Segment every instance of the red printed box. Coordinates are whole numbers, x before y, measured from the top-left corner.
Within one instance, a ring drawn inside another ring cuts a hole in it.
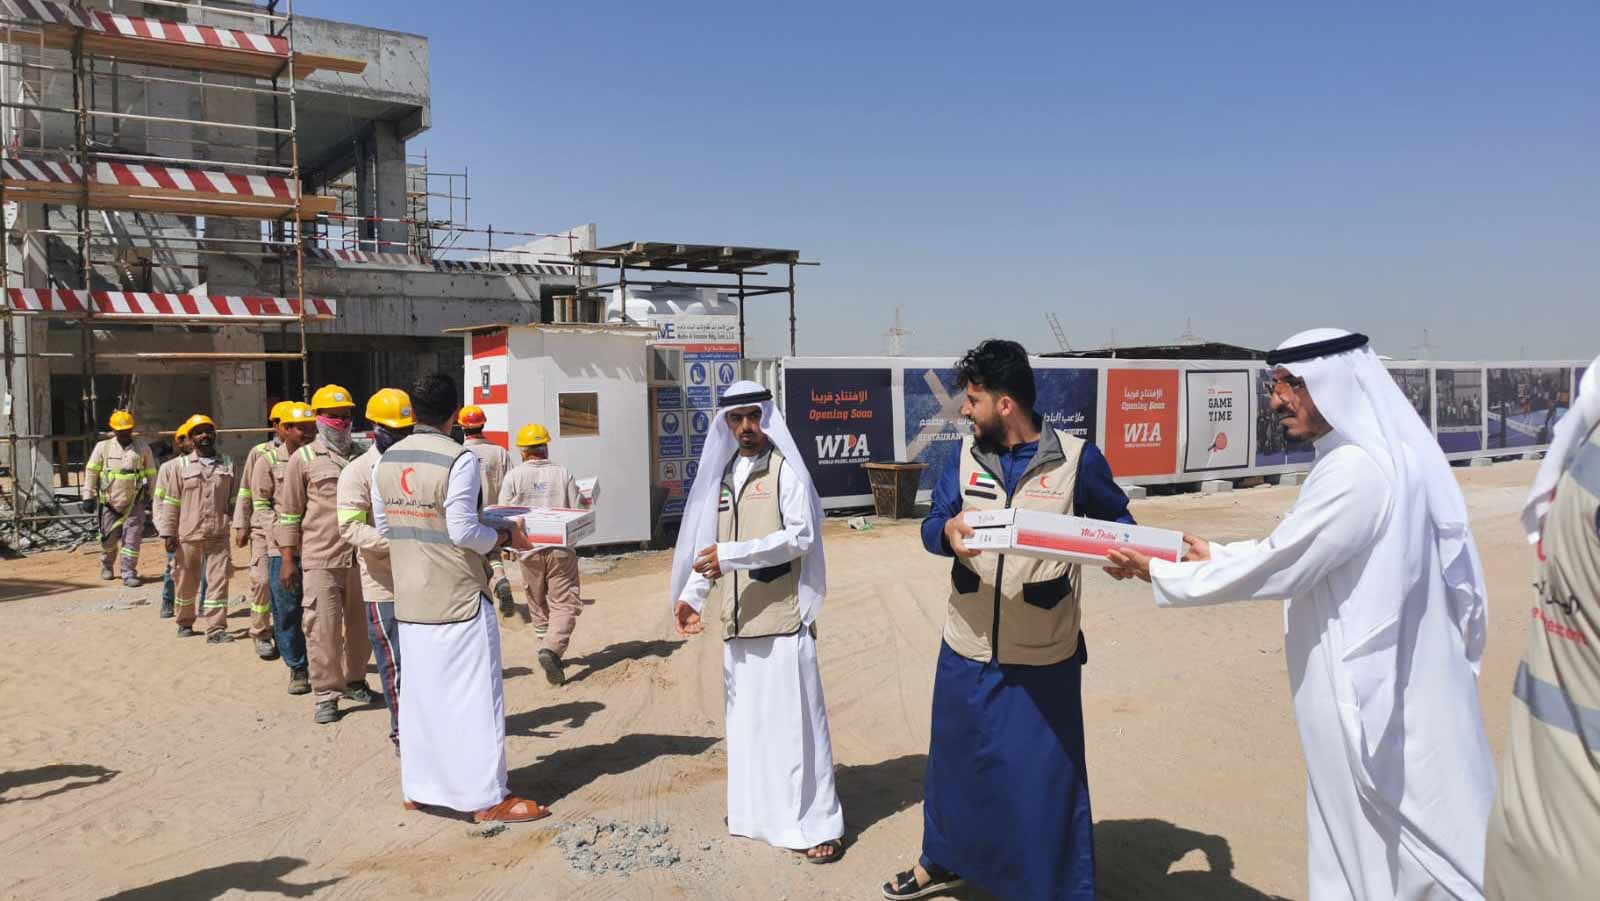
[[[593,510],[541,509],[507,505],[494,505],[483,509],[479,520],[492,528],[503,529],[510,520],[519,521],[535,549],[558,547],[575,547],[579,541],[593,533],[595,529],[595,514]]]
[[[964,542],[970,548],[1012,555],[1048,558],[1064,558],[1087,565],[1105,565],[1111,549],[1127,547],[1156,559],[1178,561],[1183,555],[1182,535],[1178,531],[1026,510],[1006,509],[991,511],[970,511],[965,514],[967,524],[976,533]]]

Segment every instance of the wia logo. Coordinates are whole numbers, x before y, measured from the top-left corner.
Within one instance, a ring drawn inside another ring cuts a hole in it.
[[[1162,439],[1160,423],[1142,422],[1144,423],[1124,423],[1124,444],[1160,443]]]
[[[836,435],[816,436],[818,463],[823,463],[848,460],[870,460],[870,455],[867,436],[863,434],[855,435]]]

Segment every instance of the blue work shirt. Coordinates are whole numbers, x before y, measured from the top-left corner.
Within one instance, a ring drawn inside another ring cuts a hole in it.
[[[1128,511],[1128,498],[1114,480],[1110,467],[1103,454],[1093,442],[1085,442],[1077,467],[1072,515],[1108,521],[1136,524]],[[957,441],[950,451],[942,476],[934,485],[931,510],[921,525],[922,541],[929,552],[944,556],[954,556],[944,537],[944,527],[948,520],[961,512],[963,504],[960,486],[960,456],[962,444]],[[1038,440],[1021,444],[999,452],[1006,495],[1012,494],[1037,452]]]

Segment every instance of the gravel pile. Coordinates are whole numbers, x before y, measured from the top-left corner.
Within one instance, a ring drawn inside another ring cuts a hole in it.
[[[679,852],[668,843],[669,826],[657,820],[636,824],[623,821],[586,818],[567,825],[559,832],[553,841],[573,868],[586,873],[626,873],[641,869],[677,866],[681,859]]]

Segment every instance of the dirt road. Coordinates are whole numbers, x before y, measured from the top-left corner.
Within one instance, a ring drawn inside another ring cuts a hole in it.
[[[850,846],[843,861],[825,868],[724,833],[721,647],[710,635],[683,642],[670,629],[666,598],[667,554],[623,560],[610,574],[585,578],[586,607],[570,655],[570,685],[552,689],[536,670],[532,632],[519,621],[502,627],[512,789],[554,806],[555,818],[486,838],[468,836],[465,822],[401,810],[397,762],[386,740],[387,714],[381,707],[358,709],[333,726],[313,725],[310,700],[286,695],[286,669],[256,660],[247,641],[220,646],[174,638],[171,621],[156,618],[160,545],[148,545],[141,570],[153,580],[139,591],[102,586],[91,554],[55,554],[0,565],[0,897],[174,899],[281,895],[320,898],[875,898],[878,884],[916,855],[932,675],[942,621],[947,569],[921,551],[914,522],[854,533],[831,521],[826,530],[831,587],[818,641]],[[1288,697],[1280,604],[1262,602],[1191,611],[1157,611],[1142,584],[1117,583],[1095,571],[1086,582],[1085,714],[1102,898],[1231,901],[1304,896],[1304,776]],[[1515,463],[1458,472],[1466,485],[1492,592],[1491,640],[1481,685],[1491,742],[1501,750],[1514,666],[1523,645],[1531,560],[1514,518],[1535,464]],[[563,823],[588,816],[667,823],[680,863],[626,876],[577,872],[550,842]],[[1264,487],[1222,495],[1162,497],[1134,505],[1139,519],[1223,539],[1265,534],[1296,490]],[[236,606],[235,634],[249,622]]]

